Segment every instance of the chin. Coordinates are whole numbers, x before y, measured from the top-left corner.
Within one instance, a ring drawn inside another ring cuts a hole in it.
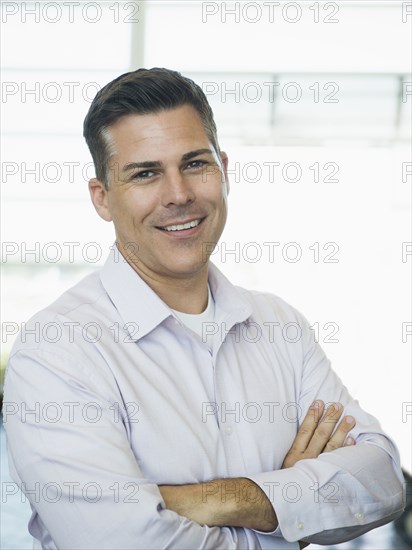
[[[204,262],[180,262],[182,263],[166,266],[165,270],[171,275],[177,277],[186,277],[193,276],[197,274],[207,267],[208,263],[208,259]]]

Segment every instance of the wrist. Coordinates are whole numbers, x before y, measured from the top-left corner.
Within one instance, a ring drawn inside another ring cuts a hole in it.
[[[202,484],[202,500],[208,507],[210,514],[208,526],[228,526],[248,528],[265,532],[270,532],[276,529],[278,524],[275,512],[270,501],[260,487],[251,480],[247,478],[230,478],[207,482]]]

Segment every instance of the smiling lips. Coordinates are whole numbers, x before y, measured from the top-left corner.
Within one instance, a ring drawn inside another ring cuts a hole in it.
[[[197,219],[187,222],[183,224],[176,224],[165,226],[161,226],[157,228],[168,232],[176,232],[191,229],[198,226],[203,220],[203,218],[199,218],[201,219]]]

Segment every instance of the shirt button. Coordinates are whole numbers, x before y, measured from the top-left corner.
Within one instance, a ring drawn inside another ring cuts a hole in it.
[[[233,430],[232,431],[232,427],[230,426],[226,426],[225,428],[225,432],[227,435],[231,435]]]
[[[297,524],[297,528],[301,530],[304,528],[304,524],[302,522],[298,522]]]
[[[356,513],[354,516],[355,518],[359,520],[363,519],[364,515],[361,513]]]

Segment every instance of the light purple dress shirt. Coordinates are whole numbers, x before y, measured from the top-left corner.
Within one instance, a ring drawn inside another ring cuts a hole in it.
[[[363,411],[333,371],[304,317],[277,296],[235,287],[211,263],[208,280],[215,302],[215,321],[204,326],[204,339],[187,328],[114,249],[101,272],[88,276],[28,322],[13,349],[6,373],[4,414],[12,476],[28,496],[33,512],[29,525],[37,549],[161,549],[297,548],[300,538],[323,544],[345,541],[398,516],[403,508],[403,491],[398,452],[375,418]],[[280,526],[270,535],[243,528],[201,526],[165,508],[158,484],[189,484],[230,477],[248,477],[258,484],[272,501]],[[303,460],[288,469],[280,469],[307,409],[316,397],[327,402],[340,401],[357,422],[351,433],[358,444],[320,455],[317,459]],[[208,334],[212,349],[205,343]]]

